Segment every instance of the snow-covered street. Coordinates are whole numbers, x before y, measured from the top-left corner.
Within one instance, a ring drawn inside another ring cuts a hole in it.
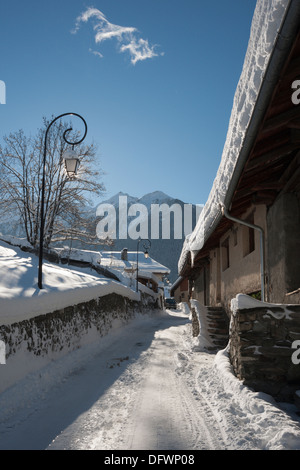
[[[32,374],[0,395],[0,449],[50,449],[146,450],[259,449],[300,449],[300,419],[293,408],[279,409],[273,400],[267,395],[252,392],[232,375],[225,350],[216,354],[203,351],[193,351],[191,344],[191,324],[188,316],[181,311],[173,312],[168,311],[150,316],[139,316],[125,327],[116,327],[96,344],[85,346],[52,363],[39,372]]]

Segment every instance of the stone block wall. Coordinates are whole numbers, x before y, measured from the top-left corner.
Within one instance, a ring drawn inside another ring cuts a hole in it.
[[[300,389],[300,365],[294,364],[291,358],[294,352],[293,345],[294,341],[300,340],[300,305],[283,305],[281,306],[266,306],[236,310],[231,318],[230,329],[230,357],[235,375],[247,385],[256,391],[261,391],[269,394],[279,401],[294,402],[294,392]]]
[[[0,340],[4,342],[6,350],[6,365],[1,365],[0,376],[0,393],[29,373],[38,370],[51,361],[55,360],[85,344],[99,341],[101,337],[105,336],[116,322],[120,325],[125,325],[138,313],[145,313],[158,308],[157,300],[149,295],[141,292],[141,301],[135,301],[114,293],[96,299],[39,316],[13,324],[0,326]]]

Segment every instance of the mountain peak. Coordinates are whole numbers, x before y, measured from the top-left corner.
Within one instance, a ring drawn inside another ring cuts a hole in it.
[[[142,204],[148,205],[157,203],[161,203],[163,202],[172,200],[174,198],[172,198],[163,192],[161,191],[155,191],[145,195],[139,199],[139,203],[144,203]]]
[[[116,194],[108,199],[102,202],[103,203],[107,204],[111,204],[115,206],[118,206],[119,204],[119,198],[125,196],[126,196],[129,204],[130,204],[134,203],[138,201],[138,198],[133,197],[128,194],[121,191]]]
[[[136,203],[143,204],[148,207],[152,204],[161,204],[165,202],[169,203],[176,200],[170,196],[161,191],[157,190],[146,194],[140,198],[132,196],[127,193],[121,191],[116,194],[103,202],[114,205],[115,207],[119,207],[119,198],[126,195],[128,204],[129,205]]]

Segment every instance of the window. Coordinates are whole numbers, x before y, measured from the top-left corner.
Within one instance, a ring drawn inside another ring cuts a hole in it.
[[[233,246],[237,246],[238,241],[237,237],[237,233],[238,229],[236,226],[236,228],[232,228],[233,236]]]
[[[222,271],[225,271],[228,267],[229,269],[229,237],[221,244],[222,262]]]
[[[246,256],[255,250],[255,230],[252,228],[245,226],[243,228],[243,252],[244,256]],[[245,220],[249,223],[254,224],[254,215],[253,213]]]
[[[248,245],[249,253],[253,252],[255,249],[255,233],[253,228],[248,228]]]

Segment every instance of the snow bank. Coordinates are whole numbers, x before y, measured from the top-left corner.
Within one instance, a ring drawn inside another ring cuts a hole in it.
[[[278,31],[284,17],[289,0],[258,0],[252,21],[250,38],[240,79],[236,90],[226,139],[219,168],[207,201],[201,213],[194,231],[186,238],[178,264],[179,273],[182,272],[187,256],[191,253],[192,260],[196,253],[201,250],[215,222],[220,214],[220,204],[223,204],[240,154],[256,102],[276,40]]]
[[[198,301],[192,298],[190,301],[191,306],[194,310],[198,318],[200,328],[199,335],[195,338],[192,339],[193,344],[193,348],[195,351],[199,351],[214,347],[213,343],[208,332],[207,311],[206,307]]]
[[[261,449],[266,450],[299,450],[300,436],[300,430],[298,425],[292,421],[288,421],[285,413],[277,407],[275,400],[270,395],[260,392],[254,392],[235,377],[230,363],[229,354],[229,345],[225,349],[218,352],[215,357],[214,362],[215,371],[219,379],[223,384],[223,388],[227,393],[225,398],[223,395],[227,404],[231,403],[230,411],[232,415],[236,414],[240,421],[252,428],[252,435],[247,436],[240,435],[244,440],[249,439],[254,439],[258,442]],[[221,396],[218,396],[220,409],[223,406]],[[212,394],[217,393],[212,390]],[[242,438],[240,443],[242,446]],[[254,437],[253,432],[256,432]]]
[[[190,310],[188,304],[185,302],[181,302],[178,304],[178,308],[183,314],[188,315],[190,314]]]
[[[132,300],[139,300],[139,294],[125,285],[98,275],[91,268],[90,270],[56,265],[48,262],[43,262],[43,290],[38,289],[37,285],[38,267],[38,260],[36,256],[30,253],[24,253],[19,248],[0,241],[0,324],[10,324],[32,318],[38,315],[45,314],[90,300],[95,298],[114,293],[124,296]]]

